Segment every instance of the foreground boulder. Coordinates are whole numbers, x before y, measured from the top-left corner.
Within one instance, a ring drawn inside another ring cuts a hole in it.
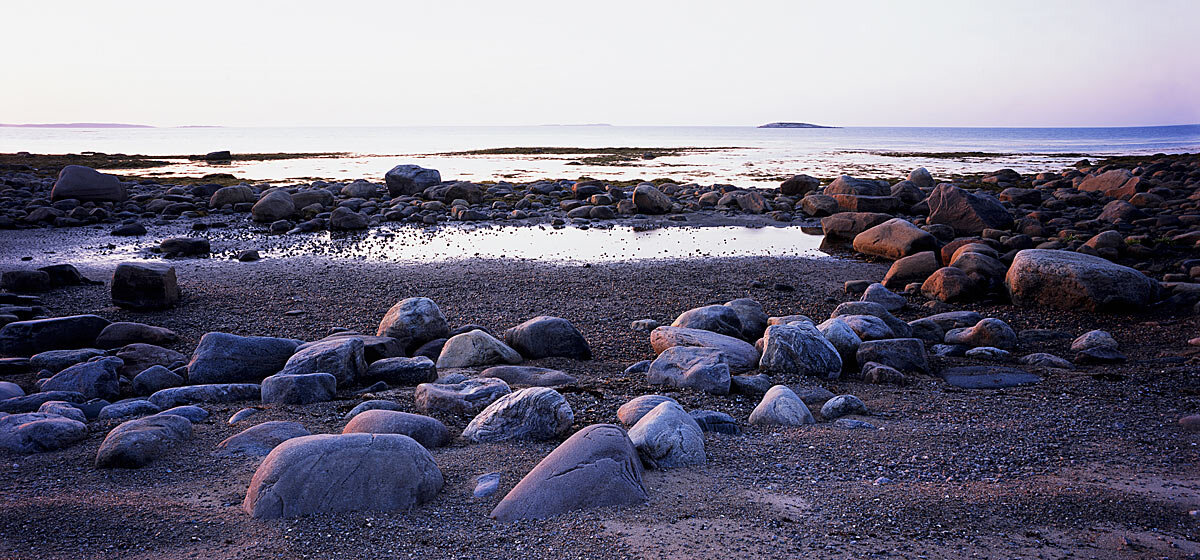
[[[175,268],[171,266],[155,263],[121,263],[114,271],[111,282],[111,295],[113,303],[119,307],[134,310],[154,310],[172,308],[179,301],[180,297]]]
[[[125,422],[110,431],[102,443],[97,453],[95,464],[97,468],[136,468],[146,465],[163,454],[174,444],[192,438],[192,424],[186,417],[174,415],[154,415]]]
[[[436,363],[437,368],[463,368],[504,363],[511,364],[517,364],[523,361],[522,356],[515,350],[484,331],[480,330],[473,330],[468,332],[456,335],[448,339],[443,347]]]
[[[452,384],[424,383],[417,386],[414,395],[414,402],[417,409],[425,413],[438,413],[459,415],[474,414],[502,396],[512,391],[503,380],[492,378],[475,378]]]
[[[347,385],[364,375],[368,368],[364,355],[364,343],[361,339],[346,337],[336,337],[306,345],[293,354],[287,361],[279,374],[303,374],[324,373],[332,375],[340,385]]]
[[[1010,229],[1013,225],[1013,220],[1007,209],[996,199],[989,195],[970,193],[953,185],[944,183],[937,186],[928,197],[929,210],[928,223],[948,225],[953,228],[956,235],[963,236],[976,236],[981,234],[984,229]]]
[[[94,361],[77,364],[63,370],[47,380],[40,388],[44,391],[71,391],[80,393],[89,399],[95,398],[110,399],[117,397],[120,391],[118,369],[123,363],[121,359],[114,357],[105,357]]]
[[[96,315],[79,315],[66,317],[11,322],[0,328],[0,356],[28,356],[49,350],[86,348],[93,346],[98,335],[110,322]]]
[[[57,414],[39,413],[0,415],[0,448],[19,453],[33,453],[51,451],[64,448],[87,437],[87,426],[79,420],[67,418]]]
[[[433,499],[444,485],[443,477],[434,460],[427,450],[411,438],[397,434],[354,434],[337,435],[325,434],[292,438],[275,447],[257,469],[250,483],[242,508],[254,518],[289,518],[318,513],[334,513],[352,511],[385,511],[406,510]]]
[[[385,316],[381,321],[376,335],[396,338],[407,352],[411,352],[426,343],[436,339],[447,338],[449,334],[449,328],[445,318],[435,303],[427,298],[415,297],[402,300],[389,309]]]
[[[703,432],[697,422],[675,402],[663,402],[641,418],[630,430],[628,435],[644,463],[651,468],[673,468],[705,464],[706,459]]]
[[[772,325],[767,328],[763,340],[763,350],[760,367],[769,373],[776,374],[816,376],[825,379],[836,379],[840,374],[842,367],[842,360],[838,351],[823,335],[817,327],[808,322],[798,321],[783,325]]]
[[[127,195],[124,186],[117,177],[101,173],[91,168],[78,165],[67,165],[61,169],[51,191],[51,201],[74,199],[83,202],[121,202],[125,200]]]
[[[665,349],[650,365],[646,373],[648,383],[656,385],[665,385],[682,388],[691,388],[717,395],[727,394],[730,388],[731,378],[730,367],[726,361],[726,354],[721,350],[714,348],[682,346],[677,346]]]
[[[280,444],[290,439],[311,435],[303,425],[296,422],[276,421],[269,421],[251,427],[222,441],[218,444],[216,454],[224,456],[239,456],[264,457]]]
[[[1152,303],[1157,295],[1157,283],[1137,270],[1113,263],[1100,257],[1067,251],[1043,249],[1029,249],[1018,252],[1004,279],[1012,301],[1019,305],[1038,305],[1062,309],[1084,309],[1092,311],[1142,308]]]
[[[580,331],[565,319],[547,316],[538,316],[504,332],[504,341],[528,360],[549,357],[564,357],[585,360],[591,359],[590,347]]]
[[[668,348],[679,346],[688,346],[714,348],[721,351],[724,355],[723,362],[729,365],[731,372],[740,373],[757,369],[760,355],[753,345],[741,339],[705,330],[679,327],[664,326],[654,329],[651,333],[651,343],[655,352],[660,354]]]
[[[424,447],[430,449],[446,445],[451,440],[449,431],[445,424],[435,418],[393,410],[373,409],[361,412],[353,417],[343,430],[342,434],[357,433],[382,434],[401,434],[412,438]]]
[[[188,365],[189,382],[195,384],[209,384],[257,381],[282,370],[301,342],[297,340],[268,337],[245,337],[219,332],[209,332],[202,337]]]
[[[775,385],[764,395],[761,401],[752,412],[748,420],[750,424],[764,426],[798,426],[815,423],[815,419],[806,404],[789,388],[783,385]]]
[[[571,436],[534,467],[501,501],[489,516],[506,523],[522,519],[542,519],[579,509],[598,507],[641,504],[650,500],[642,481],[642,467],[635,448],[622,428],[610,424],[595,424],[583,429]]]
[[[462,437],[473,442],[488,443],[517,439],[543,441],[558,437],[566,432],[574,420],[573,411],[563,396],[552,389],[541,387],[532,387],[504,395],[483,409],[462,432]]]

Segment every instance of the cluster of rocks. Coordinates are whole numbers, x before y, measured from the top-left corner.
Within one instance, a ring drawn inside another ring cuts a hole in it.
[[[826,206],[821,224],[829,244],[846,243],[860,254],[895,261],[881,283],[888,289],[920,294],[940,302],[970,302],[988,299],[1009,300],[1016,304],[1092,310],[1139,309],[1162,302],[1174,307],[1200,306],[1200,259],[1196,258],[1200,227],[1200,166],[1175,157],[1131,169],[1085,165],[1060,173],[1042,173],[1029,178],[1007,169],[987,176],[975,184],[936,183],[923,167],[896,184],[843,176],[806,197],[810,207]]]

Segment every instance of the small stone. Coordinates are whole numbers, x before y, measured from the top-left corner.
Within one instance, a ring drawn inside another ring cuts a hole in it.
[[[844,416],[855,414],[864,415],[868,414],[866,405],[858,398],[852,395],[839,395],[831,399],[824,404],[821,409],[821,416],[827,420],[830,420]]]

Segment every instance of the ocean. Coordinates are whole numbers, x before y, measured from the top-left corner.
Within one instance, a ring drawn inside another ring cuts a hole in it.
[[[318,179],[343,180],[362,178],[378,180],[394,165],[409,163],[440,169],[443,179],[521,181],[586,177],[615,180],[669,178],[682,182],[766,187],[798,172],[826,178],[845,173],[863,177],[896,178],[916,167],[927,167],[934,175],[986,171],[1008,167],[1025,173],[1067,167],[1083,157],[1135,154],[1200,152],[1200,125],[1105,128],[961,128],[861,127],[806,129],[764,129],[752,127],[554,126],[334,127],[286,127],[102,128],[86,129],[0,128],[0,152],[65,153],[92,152],[183,156],[227,149],[235,153],[341,153],[338,157],[236,162],[229,164],[209,164],[178,158],[170,166],[129,172],[151,176],[232,173],[249,181],[296,182]],[[721,148],[714,150],[623,162],[619,165],[580,164],[581,155],[448,155],[444,153],[504,147],[558,147]]]

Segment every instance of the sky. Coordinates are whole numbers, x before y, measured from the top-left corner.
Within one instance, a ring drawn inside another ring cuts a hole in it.
[[[116,122],[158,125],[290,126],[295,125],[512,125],[603,123],[622,125],[755,125],[777,120],[847,126],[1128,126],[1200,123],[1200,0],[872,1],[500,1],[207,1],[203,2],[3,0],[0,16],[6,23],[0,37],[0,123]]]

